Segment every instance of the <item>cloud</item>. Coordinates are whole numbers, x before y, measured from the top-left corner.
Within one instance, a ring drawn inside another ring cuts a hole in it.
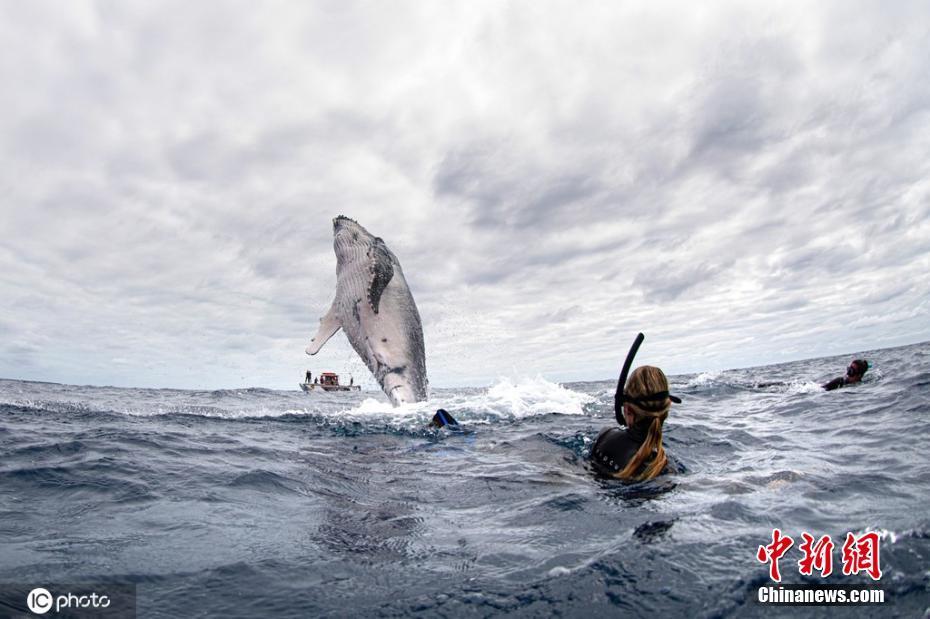
[[[642,289],[647,302],[659,304],[673,302],[690,289],[708,282],[720,271],[720,267],[706,264],[688,265],[661,264],[657,267],[640,271],[633,280],[634,287]]]
[[[71,382],[193,387],[259,385],[289,388],[306,367],[364,372],[341,335],[311,360],[302,351],[334,294],[331,218],[344,212],[384,238],[401,261],[423,317],[432,385],[485,383],[500,375],[535,372],[562,380],[610,377],[637,330],[650,336],[643,358],[673,372],[763,363],[900,344],[929,327],[926,274],[930,252],[930,186],[925,153],[930,151],[930,53],[923,2],[787,5],[762,11],[726,2],[672,8],[646,3],[592,5],[479,2],[455,6],[423,3],[250,4],[130,3],[88,2],[7,4],[0,20],[0,76],[11,88],[0,105],[0,236],[1,375]]]

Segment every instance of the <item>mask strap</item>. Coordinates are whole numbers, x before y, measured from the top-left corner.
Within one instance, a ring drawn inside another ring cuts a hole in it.
[[[649,410],[649,404],[667,399],[671,400],[674,403],[681,404],[681,399],[676,396],[671,394],[667,391],[662,391],[637,398],[626,396],[623,397],[626,402],[630,402],[647,410]]]

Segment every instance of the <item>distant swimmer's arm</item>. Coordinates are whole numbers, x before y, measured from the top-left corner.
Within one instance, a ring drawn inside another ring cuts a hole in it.
[[[822,388],[828,391],[837,389],[844,386],[845,382],[843,377],[838,377],[823,385]]]
[[[765,388],[785,386],[787,384],[782,381],[774,381],[770,382],[758,382],[753,385],[754,388]]]

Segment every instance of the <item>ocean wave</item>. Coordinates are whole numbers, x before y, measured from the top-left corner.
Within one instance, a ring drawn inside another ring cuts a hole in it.
[[[585,407],[598,402],[597,398],[536,376],[517,380],[506,377],[501,378],[486,390],[469,394],[449,394],[442,407],[452,412],[458,419],[474,423],[491,423],[498,420],[516,420],[552,414],[567,415],[586,415]]]
[[[789,394],[810,394],[823,392],[822,386],[818,383],[810,381],[792,381],[785,385],[784,390]]]
[[[560,384],[538,378],[507,377],[481,388],[433,389],[431,401],[392,409],[380,392],[326,393],[254,389],[199,391],[80,387],[0,381],[0,576],[11,582],[127,581],[139,584],[139,613],[158,617],[286,615],[340,616],[350,606],[365,614],[518,614],[704,616],[754,615],[753,590],[769,581],[767,566],[753,558],[777,527],[799,543],[801,532],[833,536],[836,571],[845,534],[874,530],[881,536],[882,585],[899,616],[920,616],[926,609],[926,557],[930,555],[930,465],[926,463],[929,392],[925,345],[865,355],[876,364],[862,386],[824,393],[817,384],[843,372],[848,356],[798,361],[775,366],[672,376],[672,392],[684,396],[666,421],[665,445],[678,473],[634,484],[597,476],[587,457],[598,429],[613,422],[613,381]],[[872,583],[867,575],[801,578],[796,545],[781,565],[787,582]],[[440,405],[462,421],[461,433],[426,425]]]
[[[717,386],[721,384],[719,379],[721,375],[721,371],[707,371],[699,374],[690,379],[683,387],[683,389],[691,390]]]
[[[336,420],[343,422],[380,422],[397,428],[428,424],[437,408],[445,408],[461,420],[476,423],[492,423],[499,420],[513,420],[549,414],[584,415],[589,407],[600,401],[594,396],[579,392],[537,376],[515,380],[505,376],[486,389],[475,389],[464,392],[435,391],[431,400],[392,407],[386,400],[369,395],[343,394],[305,394],[301,392],[276,392],[264,389],[221,390],[198,392],[175,392],[175,397],[163,397],[150,404],[145,398],[74,401],[18,399],[0,406],[13,406],[23,411],[36,413],[49,412],[64,415],[124,415],[136,417],[183,416],[237,420],[291,418],[306,418],[317,421]]]
[[[572,390],[538,376],[515,381],[506,377],[500,379],[486,390],[471,394],[442,394],[442,399],[436,397],[426,402],[411,403],[392,408],[389,403],[371,398],[366,398],[355,407],[331,413],[341,419],[365,421],[376,420],[405,425],[405,421],[424,425],[430,421],[437,408],[447,408],[458,420],[474,423],[489,423],[499,420],[513,420],[551,414],[574,415],[585,415],[585,406],[597,402],[596,397]],[[288,410],[285,414],[298,415],[302,413],[319,413],[314,411]]]

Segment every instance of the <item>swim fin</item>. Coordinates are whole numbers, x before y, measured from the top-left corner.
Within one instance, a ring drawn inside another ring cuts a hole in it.
[[[458,422],[444,409],[438,409],[436,413],[432,418],[431,425],[440,428],[448,425],[451,426],[459,426]]]

